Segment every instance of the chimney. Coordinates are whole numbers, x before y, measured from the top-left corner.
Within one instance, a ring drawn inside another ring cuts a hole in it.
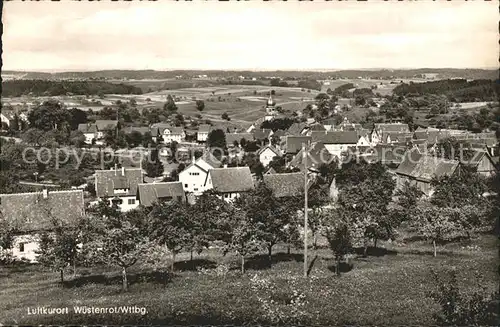
[[[125,176],[125,168],[122,166],[121,168],[122,176]]]
[[[46,188],[42,190],[42,193],[43,199],[47,199],[48,197],[48,188],[47,190]]]

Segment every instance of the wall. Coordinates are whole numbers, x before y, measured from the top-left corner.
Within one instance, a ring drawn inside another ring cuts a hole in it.
[[[195,165],[191,165],[186,169],[179,174],[179,180],[182,184],[185,192],[191,192],[197,194],[201,194],[205,189],[205,182],[207,175],[207,173]],[[192,175],[197,174],[199,175]]]

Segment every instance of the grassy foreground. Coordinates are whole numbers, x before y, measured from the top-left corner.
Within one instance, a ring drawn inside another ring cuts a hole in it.
[[[471,241],[442,245],[437,258],[432,257],[432,249],[426,244],[418,242],[383,244],[385,250],[374,251],[366,258],[359,257],[352,260],[353,269],[337,277],[332,270],[333,258],[328,249],[311,250],[311,277],[306,280],[302,278],[302,255],[297,252],[287,255],[284,248],[277,249],[272,268],[268,267],[265,254],[247,259],[247,273],[242,277],[239,271],[239,258],[221,255],[210,251],[194,258],[193,262],[177,262],[175,275],[139,265],[130,271],[130,292],[122,293],[118,269],[96,267],[71,280],[63,287],[58,282],[58,274],[33,266],[0,267],[0,325],[71,324],[192,324],[269,324],[274,322],[322,325],[368,325],[434,325],[433,315],[439,308],[427,295],[435,287],[430,269],[443,273],[453,267],[457,269],[461,289],[478,289],[483,285],[493,292],[498,285],[497,268],[497,239],[490,235],[483,235]],[[78,314],[73,312],[73,306],[89,306],[100,307],[129,306],[146,307],[147,314]],[[28,308],[41,307],[69,307],[69,314],[39,315],[28,315]],[[304,295],[304,305],[292,305],[294,291]],[[231,267],[226,275],[213,267],[224,262]],[[271,284],[260,284],[266,287],[256,288],[256,280],[269,280]],[[275,319],[284,313],[295,320]],[[275,301],[272,305],[262,298]],[[197,267],[204,267],[200,272]]]

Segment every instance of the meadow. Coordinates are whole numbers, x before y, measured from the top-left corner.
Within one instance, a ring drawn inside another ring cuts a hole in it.
[[[257,254],[247,259],[247,272],[243,276],[239,271],[239,258],[232,255],[223,256],[215,250],[206,250],[190,261],[187,252],[178,258],[173,275],[166,269],[168,262],[161,266],[139,265],[130,269],[130,288],[128,292],[121,292],[119,269],[108,267],[78,268],[76,277],[70,277],[64,285],[59,284],[59,273],[47,271],[35,265],[0,267],[0,325],[22,324],[177,324],[181,325],[212,324],[259,324],[358,325],[434,325],[433,315],[440,308],[428,295],[436,288],[432,276],[432,269],[442,276],[451,269],[456,268],[461,290],[486,288],[489,293],[498,287],[497,266],[497,239],[491,234],[483,234],[470,240],[439,245],[438,257],[433,257],[431,244],[409,237],[400,237],[400,241],[382,244],[378,249],[371,248],[367,257],[355,256],[340,277],[332,271],[334,262],[331,251],[325,248],[310,251],[309,279],[302,278],[302,251],[294,249],[287,255],[285,247],[277,247],[270,268],[265,254]],[[146,307],[147,314],[77,314],[72,311],[73,306],[113,307],[123,305]],[[69,307],[69,313],[64,315],[28,315],[27,308],[36,306],[57,307]],[[302,305],[294,305],[292,300],[300,297]]]

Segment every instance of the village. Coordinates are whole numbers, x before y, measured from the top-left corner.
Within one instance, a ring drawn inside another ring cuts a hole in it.
[[[6,2],[2,16],[3,34],[0,148],[0,325],[255,326],[498,326],[498,244],[500,232],[500,115],[498,65],[497,16],[488,2],[379,3],[287,2]]]

